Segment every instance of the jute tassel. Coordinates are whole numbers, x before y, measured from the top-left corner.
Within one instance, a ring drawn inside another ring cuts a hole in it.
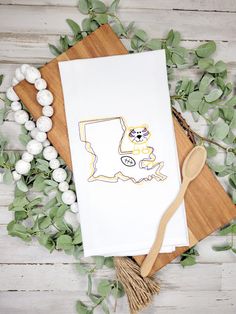
[[[152,300],[154,295],[160,291],[160,288],[157,282],[156,282],[150,277],[143,278],[140,273],[140,268],[138,264],[129,257],[115,257],[114,261],[117,277],[117,279],[121,282],[124,287],[125,291],[127,295],[129,306],[131,314],[135,314],[145,308]]]

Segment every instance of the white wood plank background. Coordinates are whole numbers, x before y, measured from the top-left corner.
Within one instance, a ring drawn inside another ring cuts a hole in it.
[[[75,314],[75,301],[79,298],[85,301],[86,280],[76,272],[73,258],[57,252],[50,254],[36,243],[25,244],[18,239],[9,237],[6,230],[6,224],[11,220],[11,214],[6,210],[13,197],[13,187],[0,184],[0,314],[41,314],[50,312],[50,314]],[[127,22],[134,20],[153,37],[164,37],[168,30],[172,28],[180,31],[183,37],[183,44],[187,47],[194,47],[201,41],[215,39],[219,48],[214,56],[227,62],[230,72],[229,77],[235,84],[236,80],[236,0],[121,0],[120,11],[120,18]],[[236,313],[236,257],[229,252],[217,253],[212,250],[212,245],[222,243],[226,240],[215,233],[197,245],[200,255],[196,266],[184,269],[179,265],[177,260],[160,271],[158,275],[162,288],[160,295],[156,297],[153,304],[144,312],[148,314],[155,313],[164,314],[171,313],[182,314],[193,313],[216,314],[220,313],[231,314]],[[73,18],[79,22],[83,17],[76,8],[76,0],[0,0],[0,72],[6,76],[0,92],[4,92],[9,85],[15,68],[20,63],[44,64],[52,57],[48,49],[47,42],[56,43],[59,34],[66,34],[69,30],[65,22],[65,18]],[[16,139],[20,131],[18,126],[14,124],[10,115],[8,120],[0,129],[0,136],[7,136],[10,140],[7,149],[20,151],[24,148]],[[127,301],[124,297],[118,304],[117,313],[124,314],[128,313]],[[97,273],[96,280],[100,278],[112,278],[115,272],[105,269]],[[184,70],[175,77],[187,76],[196,77],[198,71]],[[195,127],[199,132],[204,132],[204,124],[200,123]]]

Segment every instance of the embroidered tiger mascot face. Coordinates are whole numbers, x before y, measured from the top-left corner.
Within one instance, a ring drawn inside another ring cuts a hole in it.
[[[132,143],[137,144],[143,144],[147,142],[150,136],[150,132],[148,130],[146,126],[141,126],[137,127],[133,127],[129,129],[129,139]]]

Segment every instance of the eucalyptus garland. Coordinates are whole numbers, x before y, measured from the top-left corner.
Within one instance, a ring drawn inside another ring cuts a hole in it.
[[[171,96],[172,109],[191,140],[197,143],[201,143],[206,147],[208,155],[208,164],[218,177],[224,177],[227,184],[227,190],[236,204],[236,118],[236,98],[233,94],[233,85],[227,78],[228,73],[226,64],[222,61],[215,61],[212,57],[216,49],[216,44],[212,41],[202,44],[195,49],[187,49],[181,45],[181,36],[178,31],[170,30],[165,39],[150,38],[144,30],[135,27],[134,21],[125,26],[116,14],[120,0],[113,1],[109,7],[99,0],[79,0],[78,8],[82,14],[87,15],[79,25],[71,19],[66,19],[72,34],[60,37],[58,46],[49,44],[50,51],[57,56],[98,28],[102,24],[109,23],[113,29],[128,47],[130,53],[153,50],[165,49],[166,53],[169,83],[170,85],[176,73],[181,74],[181,70],[187,68],[200,70],[197,81],[185,77],[178,81]],[[106,313],[110,313],[110,296],[114,296],[114,308],[118,299],[124,295],[123,286],[115,279],[104,279],[100,281],[95,289],[92,284],[93,274],[104,266],[113,269],[113,258],[99,256],[93,258],[93,262],[86,264],[82,257],[83,249],[80,227],[69,221],[77,221],[75,215],[69,206],[63,203],[61,197],[62,193],[58,189],[58,183],[52,179],[52,170],[41,152],[32,162],[30,172],[16,182],[14,201],[9,206],[9,210],[14,213],[14,218],[7,226],[9,235],[18,237],[29,243],[35,237],[39,243],[51,252],[55,250],[60,250],[75,257],[78,273],[88,276],[88,305],[78,300],[76,307],[78,314],[92,314],[95,308],[100,307]],[[1,135],[0,140],[0,180],[7,184],[13,184],[12,170],[14,171],[16,162],[21,158],[20,153],[6,150],[7,140]],[[230,241],[222,246],[214,246],[213,250],[220,251],[231,250],[232,254],[236,254],[233,239],[236,232],[236,223],[232,222],[220,231],[220,236],[230,235]],[[204,120],[207,126],[206,135],[198,134],[184,121],[185,112],[190,112],[194,121]],[[198,253],[195,248],[191,248],[181,256],[180,264],[187,266],[195,264]],[[5,122],[10,111],[9,102],[4,94],[0,97],[6,105],[0,109],[0,123]],[[61,158],[60,165],[67,173],[66,181],[73,192],[74,186],[72,175]],[[29,132],[23,126],[19,139],[25,147],[31,138]],[[223,158],[221,163],[216,162],[216,158],[220,153]],[[0,86],[4,77],[0,75]]]

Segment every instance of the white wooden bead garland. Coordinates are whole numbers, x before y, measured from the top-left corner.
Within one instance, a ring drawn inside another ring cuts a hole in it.
[[[58,154],[55,148],[50,143],[47,138],[47,132],[51,130],[52,126],[52,121],[50,118],[53,114],[53,109],[51,106],[53,102],[53,94],[47,89],[47,82],[41,77],[41,73],[38,69],[27,64],[24,64],[15,70],[15,76],[12,81],[12,86],[8,89],[6,94],[8,99],[12,101],[11,108],[14,112],[14,116],[15,122],[24,126],[31,136],[33,138],[27,144],[26,149],[27,151],[23,153],[21,159],[16,162],[15,169],[12,173],[13,179],[16,181],[20,180],[22,175],[27,175],[31,168],[31,163],[35,156],[42,152],[45,159],[49,161],[49,165],[52,170],[52,179],[58,183],[58,188],[62,193],[62,200],[65,204],[69,205],[72,212],[76,213],[78,209],[75,192],[69,189],[69,184],[65,181],[67,177],[67,173],[64,169],[60,167],[60,163],[58,159]],[[13,88],[17,84],[24,79],[31,84],[33,84],[38,92],[36,97],[37,101],[42,107],[42,114],[35,123],[29,119],[29,114],[23,109],[18,97]]]

